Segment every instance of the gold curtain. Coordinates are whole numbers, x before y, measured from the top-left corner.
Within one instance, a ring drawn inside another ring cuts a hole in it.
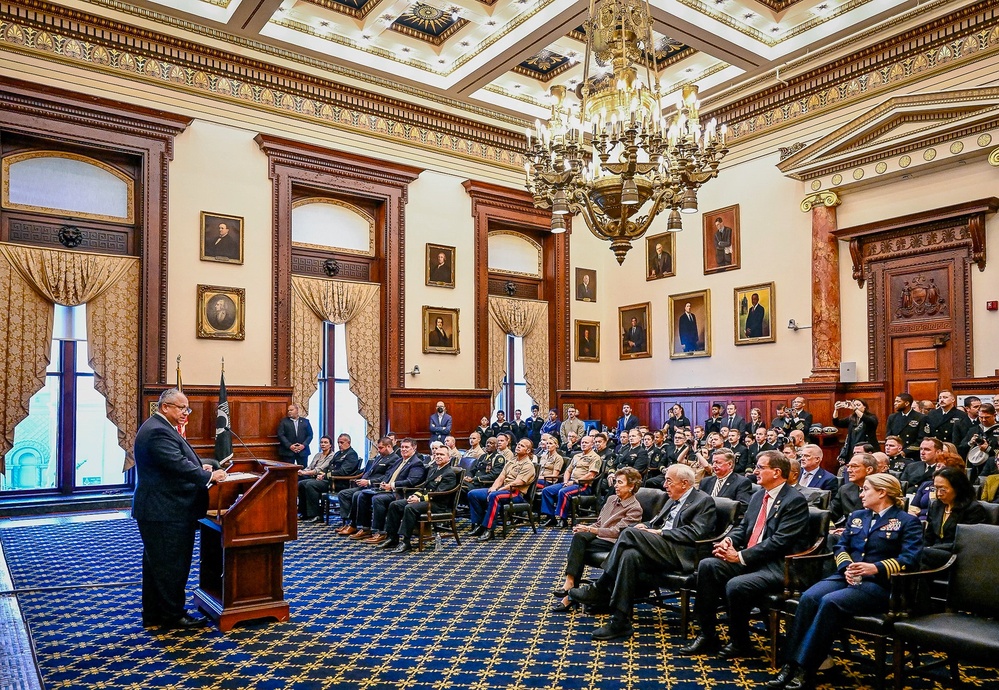
[[[13,444],[14,427],[27,415],[29,398],[44,386],[44,371],[49,362],[49,349],[52,336],[53,303],[71,306],[88,303],[88,334],[90,363],[95,372],[95,389],[105,397],[108,418],[118,429],[119,444],[126,453],[124,471],[133,466],[132,447],[137,427],[135,408],[138,397],[139,260],[132,257],[121,257],[0,244],[1,263],[5,275],[7,310],[23,305],[24,317],[8,318],[8,337],[1,347],[7,350],[3,366],[9,370],[22,362],[29,364],[18,371],[5,371],[7,403],[4,422],[5,454]]]
[[[506,334],[523,337],[525,377],[527,392],[542,410],[548,409],[549,375],[549,347],[547,326],[548,318],[548,303],[540,301],[499,297],[490,295],[488,299],[490,316],[489,339],[489,379],[493,398],[497,395],[502,385],[502,380],[506,372]]]
[[[0,449],[0,474],[5,474],[5,456],[13,448],[15,426],[28,416],[30,398],[45,385],[45,369],[49,366],[54,309],[51,303],[34,290],[8,260],[4,259],[0,261],[0,317],[4,324],[6,336],[0,339],[0,387],[5,401],[0,409],[3,437]]]
[[[305,405],[316,389],[318,374],[321,368],[322,321],[345,324],[347,361],[349,388],[357,397],[359,414],[367,421],[367,437],[375,443],[381,434],[380,407],[381,376],[380,353],[380,286],[375,284],[293,276],[292,283],[296,297],[292,305],[292,340],[291,347],[293,395],[299,404]]]

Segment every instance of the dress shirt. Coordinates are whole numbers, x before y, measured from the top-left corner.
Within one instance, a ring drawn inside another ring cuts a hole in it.
[[[674,526],[676,518],[687,498],[688,498],[694,487],[692,485],[676,502],[667,515],[662,529],[663,531],[672,530]]]
[[[777,496],[783,488],[786,482],[782,482],[777,486],[767,492],[769,499],[764,502],[766,509],[763,532],[765,532],[765,523],[766,519],[769,519],[769,514],[772,512]],[[746,565],[743,557],[742,550],[738,554],[739,563],[744,566]],[[761,533],[761,542],[762,540],[762,531]]]

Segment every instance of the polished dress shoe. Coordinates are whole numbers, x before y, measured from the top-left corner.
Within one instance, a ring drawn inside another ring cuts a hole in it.
[[[719,652],[718,657],[724,659],[733,659],[752,656],[753,650],[752,645],[745,641],[734,641],[723,646]]]
[[[560,588],[552,591],[552,596],[560,599],[565,597],[569,594],[567,589]]]
[[[585,585],[582,587],[571,588],[567,594],[570,599],[582,604],[595,605],[606,602],[606,596],[593,585]]]
[[[377,548],[384,549],[393,549],[399,545],[399,539],[387,539],[377,546]]]
[[[564,519],[562,519],[558,521],[558,528],[561,529],[567,529],[569,526],[568,520]]]
[[[472,529],[468,535],[472,537],[477,537],[481,535],[485,530],[481,524],[476,524]]]
[[[563,598],[550,605],[549,609],[551,612],[564,613],[572,610],[578,607],[577,603],[571,600],[567,600],[567,598]]]
[[[810,673],[803,669],[799,668],[785,687],[785,690],[814,690],[815,686],[815,682],[814,673]]]
[[[362,529],[353,533],[355,534],[350,535],[350,539],[355,540],[359,540],[366,539],[372,536],[371,530],[366,529]]]
[[[486,542],[491,540],[495,537],[492,529],[487,530],[484,529],[477,538],[477,541],[482,542]]]
[[[766,687],[772,690],[781,690],[786,687],[789,682],[794,676],[797,670],[797,664],[789,663],[783,666],[775,677],[766,683]]]
[[[364,540],[363,543],[374,545],[380,544],[388,539],[388,535],[379,533],[373,535],[367,539]]]
[[[162,627],[165,629],[193,629],[203,627],[207,624],[207,619],[203,618],[194,618],[185,614],[181,617],[172,621],[164,622]]]
[[[692,644],[681,649],[680,653],[685,656],[711,655],[717,652],[719,648],[718,638],[699,635]]]
[[[591,637],[595,640],[609,640],[626,639],[633,635],[633,627],[628,619],[619,615],[614,615],[607,624],[599,627],[592,633]]]
[[[336,534],[342,536],[349,536],[354,534],[358,531],[357,528],[351,525],[347,525],[337,530]]]
[[[551,515],[545,522],[539,526],[546,527],[555,527],[557,524],[557,519]]]
[[[412,547],[410,543],[404,541],[396,546],[394,553],[404,553],[412,550]]]

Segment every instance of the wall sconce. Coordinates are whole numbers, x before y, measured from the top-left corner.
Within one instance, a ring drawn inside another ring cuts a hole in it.
[[[405,372],[408,374],[412,376],[416,376],[420,374],[421,373],[420,369],[418,365],[414,365],[413,369],[411,371]]]
[[[788,321],[788,329],[796,332],[802,329],[809,329],[813,327],[810,324],[809,326],[799,325],[793,318]]]

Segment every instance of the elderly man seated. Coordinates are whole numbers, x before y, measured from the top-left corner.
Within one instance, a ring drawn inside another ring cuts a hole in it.
[[[610,621],[593,632],[592,638],[607,640],[630,637],[633,631],[631,621],[634,600],[638,597],[640,576],[644,573],[692,571],[696,564],[695,541],[710,537],[716,522],[716,507],[713,498],[694,486],[695,473],[689,466],[673,465],[667,469],[665,488],[670,498],[659,513],[647,524],[641,523],[623,531],[603,566],[603,574],[592,586],[568,590],[570,600],[593,605],[610,604],[612,615]]]
[[[574,588],[581,577],[585,566],[585,555],[611,552],[616,539],[625,528],[638,523],[642,516],[642,506],[635,497],[642,480],[641,474],[632,467],[624,467],[610,475],[616,495],[606,501],[596,521],[592,524],[576,525],[573,530],[573,536],[568,552],[564,583],[561,589],[554,591],[553,595],[564,598],[552,606],[552,611],[561,612],[569,610],[571,606],[567,596],[568,590]]]

